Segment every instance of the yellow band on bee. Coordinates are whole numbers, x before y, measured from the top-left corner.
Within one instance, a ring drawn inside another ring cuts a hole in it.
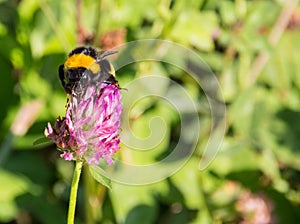
[[[83,54],[75,54],[66,59],[65,66],[65,68],[70,69],[70,68],[74,68],[83,67],[90,70],[94,73],[98,73],[100,70],[100,65],[97,63],[96,63],[94,58],[90,56]]]

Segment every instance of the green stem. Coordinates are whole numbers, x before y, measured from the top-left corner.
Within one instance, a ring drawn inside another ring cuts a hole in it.
[[[94,43],[93,44],[98,47],[99,47],[99,41],[101,37],[101,31],[102,33],[101,27],[102,23],[101,25],[102,8],[102,0],[98,0],[98,9],[96,11],[96,16],[95,33]]]
[[[82,168],[83,164],[83,161],[79,160],[77,160],[76,163],[72,182],[70,195],[69,202],[68,219],[67,223],[69,224],[73,224],[74,223],[75,211],[76,204],[77,194],[78,185]]]

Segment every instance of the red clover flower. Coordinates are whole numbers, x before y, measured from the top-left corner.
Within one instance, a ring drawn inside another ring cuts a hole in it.
[[[67,104],[65,117],[61,118],[57,118],[53,128],[49,122],[45,130],[45,136],[52,140],[62,152],[61,157],[67,160],[74,160],[77,158],[83,158],[90,165],[97,165],[102,157],[109,164],[113,163],[111,156],[119,150],[119,145],[120,141],[119,137],[120,125],[120,118],[122,110],[121,97],[120,89],[113,84],[99,83],[97,84],[87,86],[85,90],[78,93],[72,93],[70,100]]]

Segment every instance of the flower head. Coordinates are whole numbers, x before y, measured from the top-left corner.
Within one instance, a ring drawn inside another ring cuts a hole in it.
[[[57,117],[54,129],[49,122],[45,130],[45,136],[52,140],[62,152],[61,157],[67,160],[72,160],[76,158],[84,158],[88,164],[93,165],[98,164],[100,159],[102,158],[106,160],[108,164],[112,163],[111,155],[115,153],[119,150],[119,142],[120,118],[122,110],[121,97],[120,89],[114,85],[102,83],[97,85],[90,85],[83,91],[72,95],[69,102],[66,107],[66,114],[64,118]]]

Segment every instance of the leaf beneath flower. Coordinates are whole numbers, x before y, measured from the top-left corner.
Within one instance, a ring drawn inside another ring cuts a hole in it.
[[[33,144],[34,146],[42,144],[46,144],[51,143],[53,142],[48,138],[44,137],[42,137],[38,139],[33,142]]]
[[[111,184],[111,180],[103,175],[104,171],[103,169],[102,169],[98,166],[89,166],[89,170],[92,176],[93,176],[96,181],[105,186],[111,190],[112,188]]]

